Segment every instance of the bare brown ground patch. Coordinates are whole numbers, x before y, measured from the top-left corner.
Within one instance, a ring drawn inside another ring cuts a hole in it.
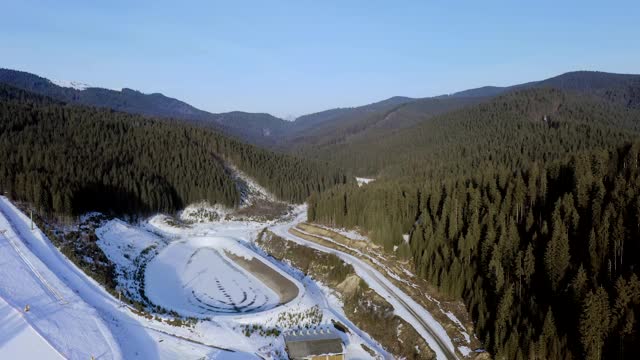
[[[226,251],[225,254],[228,257],[241,267],[248,271],[271,289],[279,296],[281,305],[289,302],[297,297],[299,290],[297,286],[290,280],[266,264],[261,260],[255,257],[249,260],[245,258]]]

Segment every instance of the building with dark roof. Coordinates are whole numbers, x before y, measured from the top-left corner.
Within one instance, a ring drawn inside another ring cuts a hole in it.
[[[341,360],[345,359],[345,349],[341,338],[332,326],[289,331],[284,334],[284,339],[287,353],[290,359],[295,360]]]

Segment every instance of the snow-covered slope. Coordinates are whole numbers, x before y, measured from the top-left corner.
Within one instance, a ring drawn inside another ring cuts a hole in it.
[[[127,288],[127,281],[134,273],[126,268],[139,269],[137,260],[147,260],[147,282],[133,283],[127,290],[135,290],[135,285],[142,284],[151,299],[161,303],[169,313],[151,311],[150,315],[142,314],[120,302],[63,256],[38,229],[31,231],[28,218],[5,198],[0,197],[0,228],[7,228],[8,241],[0,238],[0,265],[3,275],[0,279],[0,295],[13,308],[8,319],[14,319],[24,305],[30,303],[30,311],[23,315],[30,328],[26,334],[0,327],[0,341],[18,345],[23,337],[37,343],[36,336],[40,336],[39,347],[72,359],[87,359],[92,356],[103,359],[180,359],[184,358],[233,359],[282,358],[284,354],[284,341],[277,333],[305,326],[332,326],[332,321],[339,321],[351,331],[342,335],[349,358],[361,359],[371,358],[362,345],[374,351],[379,358],[389,358],[389,354],[374,340],[347,319],[341,309],[342,305],[329,289],[307,277],[300,271],[266,256],[251,243],[258,233],[276,222],[238,221],[225,220],[184,225],[166,216],[159,215],[137,225],[115,220],[108,221],[97,229],[98,244],[116,267],[118,280]],[[184,312],[185,289],[201,296],[224,296],[215,300],[221,304],[226,301],[229,312],[208,310],[198,321],[187,326],[172,325],[173,311]],[[282,294],[251,268],[257,258],[265,266],[296,285],[298,295],[282,302]],[[0,358],[29,358],[31,353],[25,350],[9,353],[0,344]],[[238,311],[242,305],[251,303],[253,295],[267,299],[264,303],[248,312]],[[152,269],[157,265],[169,267],[164,270]]]
[[[102,319],[100,314],[76,293],[77,289],[67,285],[69,278],[59,277],[58,266],[65,266],[57,261],[56,250],[52,250],[48,242],[39,230],[31,231],[25,220],[24,215],[16,211],[3,196],[0,200],[0,229],[4,230],[4,234],[0,237],[0,261],[3,276],[0,276],[0,297],[15,309],[23,309],[28,305],[30,309],[23,316],[25,321],[63,356],[69,359],[85,359],[99,355],[105,359],[121,359],[122,355],[117,342]]]
[[[23,313],[11,307],[4,300],[0,299],[0,357],[4,359],[64,359],[42,336],[35,331],[23,317]]]
[[[99,285],[64,257],[49,241],[39,229],[29,230],[29,219],[4,197],[0,197],[0,229],[8,229],[7,234],[33,266],[37,274],[25,263],[21,265],[22,257],[10,248],[8,241],[0,236],[0,264],[3,276],[0,276],[0,296],[18,312],[28,303],[31,309],[24,318],[33,330],[37,332],[58,352],[68,359],[89,359],[92,355],[99,359],[171,359],[194,358],[223,359],[258,359],[252,353],[227,351],[208,344],[215,336],[202,335],[194,336],[188,328],[177,327],[135,315],[128,307],[122,305]],[[18,357],[11,357],[0,345],[0,359],[11,358],[29,358],[29,349],[23,349],[17,353]],[[18,335],[14,330],[0,327],[0,338],[8,341]],[[18,230],[12,232],[9,228],[10,221]],[[56,294],[60,295],[63,300],[59,301]]]
[[[58,86],[63,87],[72,88],[78,90],[86,90],[87,88],[94,87],[88,84],[76,81],[60,80],[50,80],[52,83]]]

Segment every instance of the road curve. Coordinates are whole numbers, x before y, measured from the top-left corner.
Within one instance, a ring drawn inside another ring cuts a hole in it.
[[[419,333],[429,335],[424,338],[434,351],[438,359],[458,359],[453,344],[446,334],[445,330],[438,324],[424,308],[411,299],[375,269],[361,260],[350,254],[309,241],[288,232],[291,227],[304,219],[300,217],[293,223],[275,225],[269,228],[275,234],[290,241],[327,253],[335,254],[344,261],[352,265],[358,274],[376,291],[393,305],[397,314],[412,325]],[[436,331],[435,327],[440,327]]]

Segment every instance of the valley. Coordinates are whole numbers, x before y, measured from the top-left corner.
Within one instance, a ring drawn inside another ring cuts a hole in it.
[[[160,247],[162,242],[169,242],[147,263],[145,275],[141,280],[153,310],[149,313],[141,312],[118,301],[77,270],[58,270],[54,289],[59,291],[67,286],[85,288],[79,294],[78,303],[85,299],[87,303],[98,307],[100,315],[89,315],[86,319],[93,321],[104,321],[107,328],[104,333],[119,329],[110,349],[100,357],[119,358],[121,353],[138,354],[144,358],[153,352],[160,358],[172,358],[176,352],[184,352],[187,347],[190,353],[225,358],[242,358],[283,354],[282,344],[278,336],[282,329],[329,323],[334,320],[353,327],[345,317],[335,310],[334,299],[312,280],[294,272],[290,276],[285,265],[271,262],[253,250],[248,240],[269,223],[241,222],[202,223],[192,228],[175,227],[166,223],[166,219],[155,217],[142,226],[130,226],[119,220],[111,220],[98,229],[99,243],[109,258],[114,260],[122,277],[118,281],[123,288],[127,287],[128,276],[141,270],[125,268],[136,265],[127,259],[149,248]],[[30,302],[30,311],[23,315],[38,325],[50,321],[45,314],[50,311],[66,311],[71,300],[65,298],[64,302],[53,304]],[[347,352],[361,357],[364,350],[359,344],[366,344],[369,349],[377,349],[379,358],[388,354],[367,336],[363,340],[356,335],[346,335]],[[100,340],[99,336],[88,333],[80,338],[89,347],[82,353],[70,352],[64,348],[58,350],[67,358],[79,358],[94,355]],[[7,202],[5,216],[14,221],[28,233],[28,219]],[[54,253],[43,265],[50,267],[54,264],[71,268],[75,266]],[[43,336],[50,344],[66,341],[57,334],[45,330]],[[26,284],[15,288],[16,303],[29,302],[23,298]],[[173,273],[186,282],[173,282],[168,275]],[[203,262],[230,267],[226,269],[217,267],[203,266]],[[215,269],[222,276],[218,278],[206,273]],[[43,237],[39,246],[46,248],[48,241]],[[153,268],[171,266],[167,272]],[[71,276],[77,279],[75,283],[66,283]],[[26,240],[21,236],[14,241],[21,243]],[[44,285],[33,285],[28,288],[37,289]],[[151,337],[148,342],[139,341],[145,337]],[[143,247],[142,251],[136,252],[135,246]],[[4,285],[2,297],[8,296]],[[356,328],[352,328],[352,334],[360,333]]]
[[[364,106],[326,110],[271,129],[256,116],[236,112],[220,116],[234,121],[233,126],[169,97],[87,87],[71,89],[32,74],[0,70],[0,221],[1,239],[0,313],[13,327],[0,332],[9,340],[0,349],[25,357],[24,342],[34,343],[33,352],[52,358],[148,359],[290,359],[293,339],[328,341],[348,359],[412,359],[575,358],[582,354],[627,357],[637,352],[635,314],[640,302],[636,259],[639,211],[640,117],[638,76],[580,71],[515,86],[472,89],[450,95],[425,98],[395,97]]]

